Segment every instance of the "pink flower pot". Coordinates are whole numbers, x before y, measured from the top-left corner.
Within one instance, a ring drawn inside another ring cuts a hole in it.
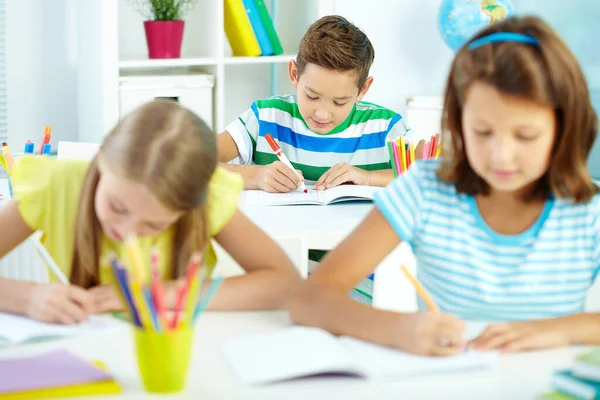
[[[145,21],[144,25],[148,48],[149,59],[157,59],[180,58],[184,27],[184,20],[177,20],[175,21]]]

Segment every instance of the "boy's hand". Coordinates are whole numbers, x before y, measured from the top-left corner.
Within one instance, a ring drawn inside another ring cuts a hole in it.
[[[369,185],[369,172],[355,167],[347,163],[344,162],[336,164],[323,174],[315,184],[314,189],[319,190],[323,190],[338,186],[344,183],[352,183],[358,185]]]
[[[539,321],[523,321],[489,325],[480,336],[470,342],[469,347],[479,350],[497,349],[506,352],[516,352],[520,351],[563,346],[570,344],[567,332],[552,320],[541,320]]]
[[[89,289],[88,292],[91,297],[93,306],[93,313],[97,314],[115,311],[119,311],[123,310],[123,305],[115,288],[113,285],[101,285]]]
[[[302,172],[297,169],[299,176],[287,166],[282,161],[276,161],[268,165],[261,166],[257,178],[257,186],[263,191],[278,193],[276,192],[285,193],[295,190],[299,187],[301,182]]]
[[[87,319],[92,309],[92,302],[88,292],[78,286],[58,284],[36,284],[32,288],[27,301],[26,315],[33,319],[48,323],[60,323],[69,325],[81,322]]]
[[[400,318],[397,340],[397,342],[392,345],[414,354],[430,356],[448,356],[453,355],[461,351],[465,348],[466,344],[464,337],[465,323],[456,317],[446,313],[430,311],[424,311],[406,315],[401,315]]]

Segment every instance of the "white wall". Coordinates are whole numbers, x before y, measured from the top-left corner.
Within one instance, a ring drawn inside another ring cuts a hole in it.
[[[42,136],[44,125],[51,125],[53,129],[52,145],[55,150],[57,140],[77,140],[77,70],[75,5],[78,0],[14,0],[7,2],[7,77],[9,109],[8,114],[9,139],[14,151],[22,151],[23,144],[29,139],[38,144]]]
[[[337,0],[335,4],[335,13],[345,17],[354,23],[366,33],[375,48],[375,60],[371,72],[374,82],[365,99],[393,109],[404,115],[406,97],[418,95],[441,96],[446,75],[453,56],[452,51],[444,44],[437,30],[437,13],[441,0],[369,0],[369,13],[365,12],[365,0]]]

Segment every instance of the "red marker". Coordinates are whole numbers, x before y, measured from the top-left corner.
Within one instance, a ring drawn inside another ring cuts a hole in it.
[[[265,137],[270,146],[281,162],[282,162],[292,170],[301,180],[300,187],[304,193],[309,193],[304,183],[304,180],[297,172],[281,149],[277,143],[269,132]]]

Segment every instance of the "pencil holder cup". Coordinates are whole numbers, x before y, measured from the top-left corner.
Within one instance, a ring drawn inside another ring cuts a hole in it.
[[[161,393],[171,393],[181,391],[185,385],[191,356],[193,340],[193,327],[185,327],[176,330],[159,332],[134,328],[134,334],[138,366],[145,389],[150,392]]]

